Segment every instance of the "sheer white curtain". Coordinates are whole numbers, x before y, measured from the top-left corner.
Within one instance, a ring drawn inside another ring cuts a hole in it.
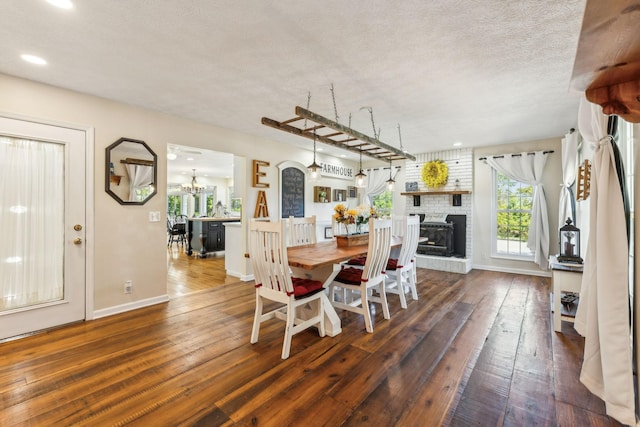
[[[3,242],[0,246],[0,311],[61,299],[63,295],[64,220],[64,146],[59,144],[12,138],[0,136],[0,233],[3,237]]]
[[[572,220],[574,225],[576,225],[575,210],[575,200],[573,192],[571,188],[575,182],[577,173],[578,161],[578,132],[574,131],[566,135],[562,142],[562,162],[563,182],[561,186],[558,221],[559,227],[563,227],[568,217]]]
[[[628,277],[628,251],[624,205],[616,168],[611,138],[607,134],[607,117],[601,111],[600,107],[583,99],[579,110],[579,129],[586,143],[595,143],[591,179],[589,230],[580,297],[574,327],[585,339],[583,364],[580,379],[587,388],[605,402],[607,414],[624,424],[635,425],[635,412],[630,329],[630,315]]]
[[[129,201],[137,201],[136,190],[151,185],[153,182],[153,167],[149,166],[130,164],[125,164],[129,179]]]
[[[367,184],[366,189],[367,203],[372,206],[373,197],[382,194],[386,189],[386,182],[388,179],[388,172],[381,168],[382,169],[372,169],[366,171],[367,175]]]
[[[533,200],[527,246],[534,254],[534,261],[545,271],[548,265],[549,245],[549,233],[548,212],[544,190],[541,181],[547,157],[542,151],[531,154],[525,153],[506,155],[499,157],[488,156],[486,160],[489,165],[507,177],[529,185],[533,186]]]

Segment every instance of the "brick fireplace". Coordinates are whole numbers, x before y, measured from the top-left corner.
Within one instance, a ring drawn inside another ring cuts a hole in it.
[[[407,195],[405,212],[409,215],[421,215],[423,219],[432,216],[440,216],[453,226],[433,226],[436,230],[441,229],[445,237],[439,238],[439,242],[444,244],[433,244],[439,248],[434,249],[418,251],[417,262],[419,267],[451,272],[468,273],[471,269],[471,262],[473,251],[472,237],[473,227],[473,201],[471,193],[473,178],[473,158],[471,149],[462,149],[439,152],[418,154],[415,162],[407,161],[405,182],[418,182],[418,196]],[[431,194],[421,179],[421,168],[424,163],[436,159],[444,160],[449,169],[449,176],[448,183],[437,193]],[[470,193],[460,195],[460,203],[454,203],[453,196],[445,192],[459,190],[468,190]],[[447,248],[446,233],[450,234],[452,248]],[[421,231],[426,234],[428,228],[425,222],[421,221]],[[445,231],[448,227],[453,229]]]

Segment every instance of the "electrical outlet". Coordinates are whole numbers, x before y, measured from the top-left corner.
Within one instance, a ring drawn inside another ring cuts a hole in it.
[[[133,287],[132,282],[133,281],[129,280],[124,283],[124,293],[127,294],[131,294],[132,292]]]

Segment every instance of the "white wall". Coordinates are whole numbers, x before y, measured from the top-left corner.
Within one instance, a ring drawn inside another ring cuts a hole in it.
[[[561,137],[551,139],[486,147],[475,149],[473,154],[474,158],[473,192],[474,206],[473,216],[475,225],[473,235],[474,248],[473,259],[473,268],[539,275],[549,275],[541,270],[534,262],[511,260],[491,257],[491,246],[492,242],[491,229],[492,191],[492,168],[478,158],[495,155],[546,150],[555,150],[548,157],[544,172],[543,184],[548,208],[550,241],[549,254],[557,254],[558,242],[558,212],[560,185],[562,181],[561,166]]]
[[[61,122],[95,128],[94,177],[88,184],[95,187],[94,209],[95,216],[94,247],[95,259],[88,261],[94,270],[94,309],[104,311],[127,305],[131,307],[141,301],[150,300],[166,295],[167,270],[166,255],[166,186],[158,186],[158,193],[142,206],[124,206],[119,204],[104,191],[105,148],[121,137],[144,140],[158,156],[158,182],[166,182],[166,144],[180,144],[187,140],[191,146],[236,154],[236,164],[244,157],[247,161],[244,177],[234,177],[237,197],[243,197],[243,214],[245,219],[253,215],[259,189],[251,187],[251,160],[256,159],[270,162],[263,180],[271,185],[265,190],[272,220],[279,218],[277,163],[285,159],[295,159],[306,165],[312,162],[313,152],[276,142],[280,134],[274,130],[274,140],[268,140],[150,110],[111,101],[0,74],[0,111],[7,114],[24,116],[42,120]],[[305,214],[316,214],[319,218],[329,216],[333,203],[326,206],[310,203]],[[123,294],[123,282],[132,279],[134,288],[132,294]],[[149,222],[149,211],[161,212],[161,222]],[[334,180],[321,181],[321,185],[339,186]]]

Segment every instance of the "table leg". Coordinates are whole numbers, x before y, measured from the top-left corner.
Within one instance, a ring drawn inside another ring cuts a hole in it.
[[[333,337],[341,333],[341,323],[340,319],[337,314],[326,293],[324,291],[322,294],[324,311],[325,315],[325,331],[327,335]]]
[[[326,293],[324,291],[321,295],[323,302],[325,329],[326,335],[333,337],[341,333],[341,322]],[[296,318],[297,317],[304,320],[312,318],[317,311],[318,300],[297,308]]]

